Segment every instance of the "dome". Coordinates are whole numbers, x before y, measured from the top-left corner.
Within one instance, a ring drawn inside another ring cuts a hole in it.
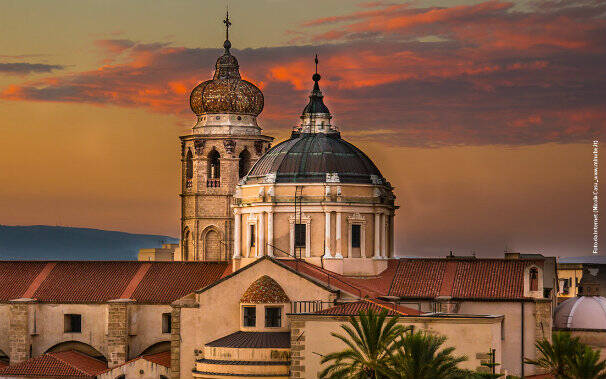
[[[568,299],[557,306],[554,313],[554,327],[558,328],[579,329],[606,329],[606,298],[602,297],[591,297],[583,296]]]
[[[201,83],[192,90],[190,97],[190,106],[193,112],[199,116],[203,114],[214,113],[226,113],[245,114],[257,116],[262,112],[264,105],[264,98],[260,89],[253,84],[241,78],[237,59],[230,53],[229,49],[231,45],[227,39],[224,45],[225,49],[225,53],[217,59],[215,73],[213,79]]]
[[[283,303],[289,303],[290,301],[288,297],[280,285],[275,280],[268,276],[264,275],[252,283],[242,296],[240,300],[241,303],[250,303],[255,304],[264,303],[268,304]]]
[[[358,148],[342,139],[338,133],[299,133],[293,132],[292,137],[272,148],[259,159],[246,177],[246,184],[258,183],[270,178],[277,183],[314,183],[331,181],[345,183],[386,184],[380,172],[373,162]]]

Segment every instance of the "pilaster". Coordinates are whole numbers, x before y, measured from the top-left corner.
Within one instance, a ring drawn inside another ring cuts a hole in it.
[[[128,360],[129,348],[129,305],[135,301],[128,299],[117,299],[108,302],[108,333],[107,335],[108,367],[111,368],[124,364]]]
[[[30,358],[31,337],[29,327],[29,315],[35,300],[27,298],[10,300],[9,340],[9,357],[11,365],[20,363]]]

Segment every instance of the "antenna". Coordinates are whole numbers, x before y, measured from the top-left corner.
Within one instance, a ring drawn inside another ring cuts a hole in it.
[[[594,139],[592,144],[593,150],[593,205],[592,209],[593,213],[593,254],[598,254],[599,250],[598,248],[599,232],[599,209],[598,205],[599,197],[599,178],[598,174],[599,168],[599,139]]]

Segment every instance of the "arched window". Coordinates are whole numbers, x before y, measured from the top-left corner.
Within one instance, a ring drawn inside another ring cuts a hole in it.
[[[182,249],[183,249],[182,254],[182,260],[187,261],[189,258],[189,247],[190,233],[188,229],[185,229],[184,234],[183,232]]]
[[[239,177],[240,179],[244,177],[248,172],[250,169],[250,156],[251,156],[247,149],[245,149],[240,153],[239,158],[240,158],[239,163]]]
[[[537,268],[534,267],[530,269],[529,274],[529,287],[530,291],[538,291],[538,272]]]
[[[212,150],[209,154],[208,158],[208,162],[209,178],[213,179],[217,179],[220,178],[220,157],[219,153],[215,150]]]
[[[186,158],[186,178],[188,179],[192,179],[193,177],[193,156],[191,150],[188,150],[188,152]]]

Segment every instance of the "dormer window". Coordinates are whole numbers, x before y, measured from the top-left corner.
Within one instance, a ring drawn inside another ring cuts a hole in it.
[[[538,291],[539,284],[538,283],[538,272],[537,268],[534,267],[530,269],[529,274],[529,287],[530,291]]]

